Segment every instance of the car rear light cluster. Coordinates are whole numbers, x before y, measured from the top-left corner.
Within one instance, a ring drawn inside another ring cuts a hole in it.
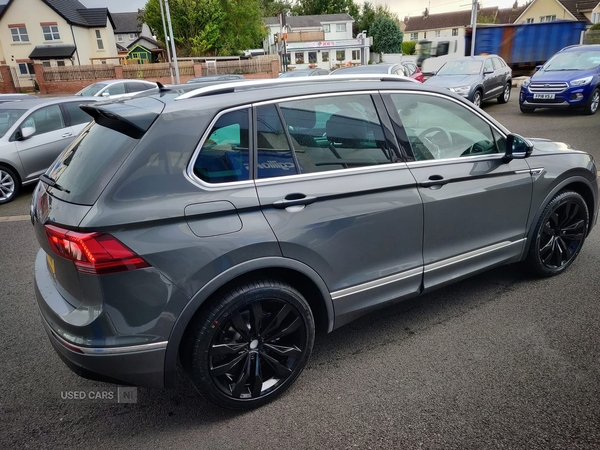
[[[46,224],[45,229],[51,249],[58,255],[73,261],[79,272],[91,274],[105,274],[150,267],[146,261],[109,234],[97,233],[82,233],[64,229],[54,225]]]

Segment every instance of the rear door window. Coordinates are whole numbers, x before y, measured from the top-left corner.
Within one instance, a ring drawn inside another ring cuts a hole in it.
[[[81,101],[73,102],[63,103],[62,105],[66,110],[70,120],[70,124],[71,126],[87,123],[92,120],[91,116],[80,109]]]
[[[144,83],[140,83],[128,82],[127,84],[126,82],[128,92],[132,93],[135,92],[139,92],[147,90],[151,88],[151,86]]]

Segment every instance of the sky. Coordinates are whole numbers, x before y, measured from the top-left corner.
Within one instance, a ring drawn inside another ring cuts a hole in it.
[[[471,10],[472,0],[369,0],[374,4],[385,4],[402,19],[406,16],[416,16],[421,15],[425,8],[429,6],[431,14],[461,10]],[[107,7],[112,12],[128,12],[143,8],[148,0],[78,0],[87,7]],[[480,0],[483,7],[491,7],[496,6],[504,8],[510,7],[514,4],[514,0]],[[526,0],[519,0],[520,5],[524,4]],[[354,0],[361,4],[363,0]],[[0,4],[5,2],[5,0],[0,0]]]

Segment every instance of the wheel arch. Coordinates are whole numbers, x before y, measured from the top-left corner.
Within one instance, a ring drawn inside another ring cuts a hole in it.
[[[9,162],[2,160],[0,160],[0,167],[3,167],[9,169],[13,172],[14,172],[18,179],[19,184],[22,185],[23,181],[23,175],[14,165],[9,163]]]
[[[278,257],[266,257],[255,260],[248,261],[227,270],[216,277],[201,288],[191,299],[179,315],[169,337],[165,358],[165,387],[172,387],[175,383],[175,374],[180,345],[197,316],[202,311],[202,307],[222,292],[237,284],[258,277],[275,278],[288,283],[299,291],[308,302],[314,315],[317,331],[332,332],[334,325],[334,312],[333,303],[328,288],[320,276],[312,269],[299,261]]]
[[[580,194],[583,198],[588,208],[590,223],[588,230],[588,236],[592,228],[597,206],[597,199],[593,193],[593,188],[589,180],[582,176],[577,176],[565,179],[556,185],[544,199],[540,204],[530,224],[527,234],[527,241],[522,256],[522,260],[528,253],[532,240],[535,227],[548,203],[559,193],[566,190],[571,190]]]

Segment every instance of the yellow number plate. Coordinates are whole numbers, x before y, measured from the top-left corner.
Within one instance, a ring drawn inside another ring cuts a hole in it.
[[[55,266],[53,258],[51,257],[47,254],[46,256],[47,262],[48,267],[54,277],[55,277]]]

